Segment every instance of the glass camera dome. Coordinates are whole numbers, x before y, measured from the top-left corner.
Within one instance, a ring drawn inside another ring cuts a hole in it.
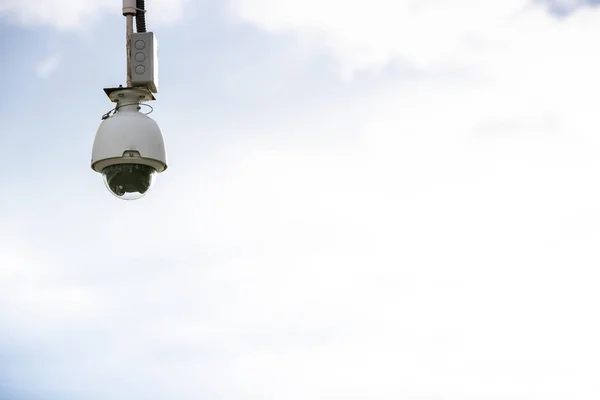
[[[136,200],[142,198],[149,190],[152,186],[157,172],[154,168],[146,165],[136,164],[117,164],[103,169],[102,173],[105,185],[111,193],[119,199],[128,200]]]

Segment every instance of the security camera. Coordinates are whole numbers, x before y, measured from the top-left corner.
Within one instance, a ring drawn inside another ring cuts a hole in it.
[[[121,199],[128,200],[134,200],[143,197],[152,186],[156,175],[167,169],[167,161],[165,145],[159,126],[153,119],[141,112],[141,102],[151,99],[152,95],[148,90],[141,88],[118,88],[107,92],[112,101],[117,103],[114,113],[106,115],[97,131],[93,146],[91,164],[92,169],[102,174],[106,186],[112,194]]]
[[[144,102],[155,100],[153,93],[157,93],[158,72],[157,57],[157,43],[152,32],[146,32],[145,11],[145,0],[123,0],[123,14],[126,18],[127,88],[123,87],[104,89],[110,100],[117,104],[114,109],[103,116],[103,120],[96,134],[93,146],[91,164],[93,170],[102,174],[106,186],[113,195],[123,200],[134,200],[142,197],[151,189],[156,175],[166,170],[167,166],[165,146],[162,135],[157,123],[140,110]],[[133,22],[135,16],[137,32],[133,32]]]

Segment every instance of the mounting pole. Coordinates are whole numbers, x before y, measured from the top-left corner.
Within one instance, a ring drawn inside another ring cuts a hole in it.
[[[132,79],[131,62],[132,64],[131,55],[131,38],[133,31],[133,15],[128,14],[126,17],[126,42],[127,64],[127,82],[126,80],[127,87],[132,87]]]
[[[132,87],[131,56],[131,37],[133,33],[133,19],[137,12],[136,0],[123,0],[123,14],[126,18],[126,42],[127,64],[127,79],[126,83],[127,87]]]

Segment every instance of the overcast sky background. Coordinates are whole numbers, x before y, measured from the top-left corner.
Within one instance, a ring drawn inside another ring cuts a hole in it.
[[[147,22],[160,44],[160,90],[153,115],[163,130],[171,164],[145,199],[128,203],[112,197],[89,165],[94,136],[102,115],[113,107],[101,89],[125,83],[124,26],[120,1],[0,0],[0,253],[0,400],[256,399],[265,400],[335,399],[414,400],[598,399],[600,395],[600,323],[598,319],[600,268],[600,95],[600,9],[586,1],[470,0],[187,0],[148,0]]]

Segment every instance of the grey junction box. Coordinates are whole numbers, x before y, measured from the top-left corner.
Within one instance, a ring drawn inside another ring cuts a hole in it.
[[[147,87],[152,93],[157,93],[158,89],[158,74],[157,45],[153,32],[145,32],[141,33],[133,33],[131,37],[131,74],[133,87]]]

